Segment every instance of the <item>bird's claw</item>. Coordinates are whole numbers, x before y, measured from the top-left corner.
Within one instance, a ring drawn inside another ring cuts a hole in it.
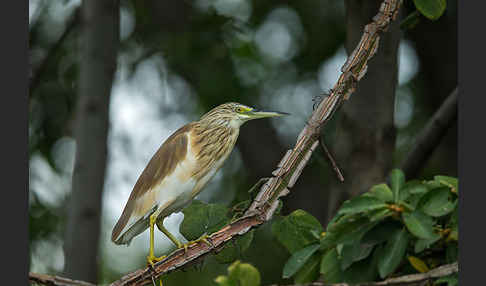
[[[154,263],[158,262],[162,260],[168,256],[164,255],[160,257],[155,257],[154,255],[150,255],[148,256],[147,257],[147,262],[148,266],[150,266],[153,270],[154,268]]]
[[[204,234],[199,238],[195,240],[190,241],[184,244],[179,245],[178,248],[184,248],[184,252],[187,252],[189,246],[197,243],[201,241],[205,243],[209,246],[214,246],[213,243],[208,240],[209,236],[210,235]]]

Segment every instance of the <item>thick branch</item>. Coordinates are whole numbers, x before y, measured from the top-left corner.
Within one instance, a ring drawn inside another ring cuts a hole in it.
[[[357,46],[341,69],[342,73],[329,96],[322,100],[318,107],[312,114],[297,140],[295,147],[287,152],[273,173],[273,177],[261,187],[257,196],[245,213],[243,217],[231,223],[220,230],[210,235],[208,239],[212,245],[201,242],[191,245],[186,252],[182,249],[176,250],[165,259],[155,264],[154,268],[141,269],[123,276],[120,280],[113,282],[111,286],[132,285],[143,285],[152,282],[152,279],[179,268],[202,257],[210,252],[221,250],[225,243],[238,236],[248,232],[251,228],[256,227],[271,219],[278,205],[278,198],[287,194],[298,178],[309,159],[313,151],[317,146],[320,129],[324,126],[341,104],[345,100],[355,91],[357,82],[365,75],[368,61],[376,52],[381,34],[396,17],[401,3],[401,0],[384,0],[378,13],[370,24],[366,25],[361,39]]]
[[[408,178],[415,177],[443,138],[449,128],[457,117],[457,100],[458,88],[456,87],[452,93],[447,98],[419,134],[413,148],[402,163],[401,168]]]
[[[72,280],[70,279],[57,276],[52,276],[43,274],[39,274],[30,272],[29,275],[29,281],[30,283],[34,283],[51,286],[95,286],[95,284],[92,284],[87,282],[76,280]]]
[[[352,284],[352,286],[385,286],[412,285],[423,285],[423,282],[436,278],[444,277],[454,273],[458,273],[458,263],[456,262],[454,263],[440,266],[425,273],[414,274],[391,278],[378,282],[372,282],[356,284]],[[351,286],[351,284],[344,283],[332,284],[326,284],[322,282],[312,282],[314,283],[298,285],[301,286]]]

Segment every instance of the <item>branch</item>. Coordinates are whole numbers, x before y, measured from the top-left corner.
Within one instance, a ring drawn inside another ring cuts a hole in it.
[[[298,178],[318,144],[318,140],[321,128],[325,125],[339,107],[356,89],[357,82],[366,74],[368,60],[375,54],[378,47],[380,35],[397,16],[401,0],[384,0],[378,13],[370,24],[366,25],[360,41],[357,46],[341,69],[342,73],[329,96],[322,100],[317,108],[312,114],[303,130],[298,137],[295,147],[287,152],[273,173],[273,177],[263,184],[255,199],[242,217],[209,236],[210,245],[200,242],[190,245],[186,252],[182,249],[176,250],[163,260],[155,264],[153,269],[149,267],[135,271],[110,284],[114,286],[128,285],[133,286],[151,283],[152,279],[192,263],[213,251],[217,252],[223,248],[225,243],[240,235],[241,235],[271,219],[278,205],[278,199],[287,194]]]
[[[457,100],[458,88],[456,87],[452,93],[447,98],[427,123],[418,136],[413,148],[402,163],[400,168],[403,170],[407,177],[415,177],[438,145],[448,129],[453,123],[457,116]]]
[[[458,273],[458,262],[441,266],[424,273],[408,275],[392,278],[379,282],[374,282],[357,284],[353,284],[353,286],[369,286],[402,285],[418,284],[435,278],[444,277],[451,274]],[[95,286],[95,284],[77,280],[73,280],[57,276],[51,276],[29,272],[29,281],[32,283],[36,283],[51,286]],[[313,282],[313,283],[302,285],[300,286],[350,286],[347,283],[327,284],[320,282]],[[269,285],[272,286],[278,286],[276,285]]]
[[[57,276],[52,276],[43,274],[39,274],[31,272],[29,274],[29,281],[30,283],[34,283],[51,286],[95,286],[95,284],[92,284],[87,282],[76,280],[72,280],[70,279]]]
[[[443,277],[458,272],[458,262],[454,263],[440,266],[425,273],[414,274],[391,278],[378,282],[371,282],[356,284],[352,284],[352,286],[375,286],[408,285],[422,285],[422,283],[431,279]],[[332,284],[326,284],[322,282],[314,282],[307,284],[301,284],[298,286],[351,286],[351,284],[344,283]],[[270,285],[273,286],[278,286],[276,285]],[[288,286],[293,286],[291,285],[285,285]]]
[[[79,21],[80,15],[80,8],[78,7],[72,14],[68,20],[66,24],[67,25],[61,36],[59,38],[48,51],[47,55],[43,58],[41,62],[35,70],[31,67],[31,75],[29,87],[30,92],[29,93],[29,97],[32,97],[33,92],[40,82],[40,80],[48,65],[48,64],[57,53],[60,48],[68,36],[75,27]]]

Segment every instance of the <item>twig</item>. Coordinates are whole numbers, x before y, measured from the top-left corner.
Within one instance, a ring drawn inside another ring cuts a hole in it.
[[[97,285],[86,282],[77,280],[72,280],[70,279],[57,276],[53,276],[42,274],[41,274],[30,272],[29,275],[29,282],[34,283],[51,286],[95,286]]]
[[[401,0],[384,0],[378,13],[370,24],[366,25],[360,42],[341,69],[342,73],[329,96],[322,100],[317,108],[312,114],[297,140],[295,147],[287,152],[273,173],[274,177],[270,178],[268,182],[264,184],[248,209],[242,217],[209,236],[212,245],[201,242],[190,245],[186,253],[183,249],[176,250],[166,258],[154,265],[154,269],[148,268],[140,269],[126,275],[111,284],[113,286],[131,285],[131,286],[148,284],[152,281],[152,277],[157,278],[161,275],[177,269],[203,257],[210,252],[221,250],[225,243],[240,235],[241,235],[271,219],[278,205],[278,199],[287,194],[298,178],[318,144],[317,137],[322,126],[326,124],[336,110],[355,90],[358,82],[366,72],[368,60],[375,54],[378,46],[380,35],[397,16]]]
[[[55,56],[67,37],[76,26],[79,21],[80,15],[80,8],[78,7],[72,14],[68,20],[66,24],[66,28],[65,29],[59,38],[49,50],[46,56],[42,60],[36,69],[31,71],[31,77],[29,87],[30,92],[29,93],[29,97],[33,97],[32,96],[34,90],[40,82],[42,75],[45,71],[49,63]]]
[[[440,141],[444,136],[449,128],[455,120],[457,116],[457,102],[458,88],[456,87],[452,93],[447,98],[421,131],[416,140],[412,150],[410,151],[401,165],[401,168],[408,178],[415,177],[438,145]]]
[[[344,178],[342,174],[333,157],[329,151],[322,138],[319,141],[321,146],[332,166],[338,178],[341,182],[344,182]]]
[[[422,285],[422,283],[431,279],[443,277],[458,272],[458,263],[456,262],[454,263],[440,266],[425,273],[414,274],[391,278],[378,282],[371,282],[355,284],[342,283],[332,284],[328,284],[321,282],[315,282],[307,284],[299,284],[299,286],[364,286],[374,286],[397,285]],[[298,286],[296,285],[285,285],[288,286]],[[278,286],[276,285],[269,285],[272,286]]]

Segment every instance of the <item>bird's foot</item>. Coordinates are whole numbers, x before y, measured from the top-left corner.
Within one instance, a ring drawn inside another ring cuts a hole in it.
[[[178,245],[178,248],[184,248],[184,250],[186,253],[189,245],[195,244],[201,241],[205,243],[209,246],[214,246],[213,243],[208,240],[209,236],[208,234],[204,234],[199,238],[195,240],[189,241],[186,243]]]
[[[199,238],[195,240],[191,241],[190,241],[186,244],[189,245],[197,243],[201,241],[205,243],[209,246],[214,246],[213,243],[208,240],[209,236],[208,234],[205,234],[203,235]]]
[[[147,264],[153,268],[154,268],[154,263],[158,262],[162,260],[168,256],[164,255],[159,257],[157,257],[153,255],[149,255],[148,257],[147,255]]]

